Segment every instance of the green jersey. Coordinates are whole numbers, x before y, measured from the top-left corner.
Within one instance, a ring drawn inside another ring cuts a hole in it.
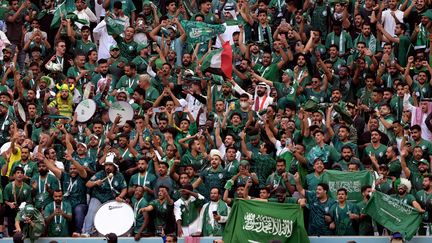
[[[329,228],[325,220],[325,215],[329,215],[330,209],[336,202],[332,199],[328,197],[328,198],[325,202],[321,202],[316,196],[315,191],[306,191],[306,198],[309,205],[310,212],[309,215],[309,220],[308,235],[331,235],[334,233]]]
[[[222,192],[227,179],[226,174],[222,167],[220,165],[216,170],[211,167],[204,170],[200,173],[200,177],[203,182],[205,186],[205,193],[203,194],[206,198],[210,198],[210,192],[211,188],[216,187]]]
[[[155,228],[160,227],[166,228],[165,227],[168,221],[168,219],[173,213],[173,209],[174,205],[169,205],[167,201],[165,200],[161,202],[157,199],[155,199],[148,204],[153,207],[154,215],[154,216],[153,220]]]
[[[97,50],[97,48],[96,44],[90,41],[86,42],[85,42],[81,39],[80,39],[76,41],[75,48],[75,52],[78,53],[82,53],[86,55],[87,56],[89,52],[93,50]]]
[[[139,210],[147,206],[148,206],[148,201],[144,198],[143,197],[138,200],[134,197],[132,198],[132,202],[135,218],[134,229],[134,233],[138,233],[139,230],[142,226],[144,222],[144,216],[143,214],[139,212]],[[142,233],[148,233],[148,227],[146,227],[143,231]]]
[[[323,173],[318,176],[314,173],[311,173],[306,175],[306,186],[307,190],[311,191],[315,191],[318,185],[321,181],[322,175],[325,173]]]
[[[87,190],[85,183],[86,185],[86,180],[82,178],[78,175],[74,178],[71,177],[69,173],[62,172],[60,180],[61,180],[62,184],[63,193],[64,201],[69,203],[73,208],[80,204],[86,204],[87,202],[86,196]]]
[[[51,237],[69,237],[68,222],[64,217],[60,215],[56,215],[53,219],[48,226],[48,236]],[[46,205],[44,212],[45,219],[47,219],[50,215],[54,213],[56,208],[60,208],[64,213],[68,215],[72,215],[72,209],[71,205],[67,202],[61,202],[59,206],[55,204],[57,203],[53,202]]]
[[[266,182],[267,178],[272,172],[274,168],[276,163],[272,156],[265,154],[260,154],[252,153],[251,160],[251,168],[250,166],[251,171],[256,173],[258,177],[260,187],[266,186]]]
[[[372,222],[372,218],[368,215],[364,214],[364,210],[366,207],[367,203],[368,202],[363,200],[357,203],[357,206],[359,210],[359,213],[364,215],[362,219],[359,220],[359,235],[364,236],[370,236],[374,235],[374,230]]]
[[[133,91],[138,85],[139,80],[139,76],[137,75],[130,77],[124,74],[116,84],[116,89],[119,89],[123,88],[127,90],[130,94],[134,92]]]
[[[114,38],[117,42],[117,44],[120,50],[120,55],[128,60],[127,62],[128,64],[130,60],[131,62],[136,56],[137,45],[139,45],[133,40],[126,42],[121,36],[117,36]]]
[[[369,144],[365,149],[365,151],[366,155],[370,155],[373,154],[376,158],[379,161],[383,161],[381,160],[385,159],[385,156],[387,148],[385,145],[381,144],[376,148],[371,144]]]
[[[23,182],[21,186],[16,186],[15,182],[9,182],[3,191],[3,200],[7,202],[14,202],[18,207],[22,202],[31,203],[32,201],[31,188],[28,184],[24,183]]]
[[[42,209],[47,205],[53,201],[53,200],[52,196],[48,193],[47,186],[50,190],[54,191],[60,189],[61,186],[59,180],[53,175],[48,173],[45,178],[43,178],[39,175],[34,176],[31,180],[32,185],[34,183],[36,184],[35,207],[39,209]]]
[[[24,163],[21,161],[17,161],[19,162],[15,162],[12,166],[11,171],[14,171],[16,167],[20,167],[24,169],[24,175],[30,178],[31,178],[37,174],[38,172],[37,164],[36,163],[32,161],[27,161],[29,162]]]
[[[127,188],[127,185],[125,180],[121,172],[117,172],[115,173],[113,178],[110,179],[106,177],[108,176],[105,171],[99,171],[89,180],[91,181],[104,180],[101,186],[97,186],[93,187],[91,192],[91,196],[97,199],[102,203],[104,203],[110,200],[114,200],[121,192],[123,189]]]
[[[197,156],[193,156],[190,152],[189,149],[182,157],[181,159],[180,166],[192,165],[196,171],[200,171],[205,167],[207,163],[202,154],[199,153]]]
[[[330,208],[329,213],[332,218],[334,222],[336,227],[335,231],[336,235],[340,236],[349,235],[357,235],[357,234],[354,228],[353,221],[350,219],[349,214],[358,214],[359,212],[357,205],[349,202],[345,202],[345,204],[342,208],[339,204],[340,203],[333,204]]]
[[[414,196],[411,194],[406,194],[406,195],[402,197],[398,194],[392,194],[394,195],[390,195],[394,198],[395,198],[401,202],[406,204],[410,206],[412,206],[412,203],[416,200]]]
[[[134,174],[130,179],[129,184],[129,188],[136,186],[143,186],[153,189],[157,179],[155,175],[151,173],[147,172],[144,172],[144,174],[138,173]],[[144,197],[147,202],[151,201],[152,198],[153,200],[153,195],[152,195],[147,192],[145,192],[144,195]]]
[[[389,176],[393,176],[397,178],[399,178],[402,171],[401,164],[399,160],[400,159],[396,159],[396,160],[391,161],[387,164],[389,168]]]

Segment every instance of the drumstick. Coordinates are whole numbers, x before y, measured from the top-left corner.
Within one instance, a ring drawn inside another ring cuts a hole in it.
[[[114,177],[113,173],[110,173],[108,176],[103,179],[102,178],[102,182],[103,182],[108,179],[110,179]]]

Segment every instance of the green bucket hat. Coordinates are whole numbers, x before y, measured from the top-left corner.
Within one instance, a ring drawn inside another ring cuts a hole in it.
[[[148,47],[149,45],[149,43],[147,42],[143,43],[138,44],[137,48],[137,52],[139,52],[144,49]]]
[[[292,79],[290,80],[294,79],[294,73],[291,69],[287,69],[282,72],[286,74]]]
[[[432,20],[432,9],[429,9],[420,15],[425,16],[431,20]]]

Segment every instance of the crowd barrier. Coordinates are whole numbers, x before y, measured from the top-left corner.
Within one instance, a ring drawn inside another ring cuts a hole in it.
[[[352,237],[310,237],[310,243],[345,243],[348,241],[356,241],[356,243],[386,243],[390,242],[390,237],[368,237],[354,236]],[[102,238],[98,237],[92,238],[53,238],[47,237],[45,238],[41,238],[35,242],[38,243],[49,243],[54,240],[60,243],[100,243],[107,242]],[[414,238],[408,243],[432,243],[432,236],[419,236]],[[163,243],[162,239],[154,237],[155,238],[143,238],[138,242],[147,243]],[[136,243],[132,237],[120,237],[118,243]],[[200,239],[200,243],[213,243],[214,239],[219,239],[221,238],[209,237],[203,237]],[[12,242],[12,238],[4,238],[0,240],[0,243]],[[181,237],[178,241],[178,243],[184,243],[184,241]],[[230,242],[233,243],[249,243],[247,242]],[[30,243],[30,240],[26,240],[26,243]]]

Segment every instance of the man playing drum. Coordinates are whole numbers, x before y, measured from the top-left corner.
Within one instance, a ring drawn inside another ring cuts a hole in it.
[[[88,237],[93,232],[94,220],[95,215],[100,206],[104,203],[111,200],[115,200],[119,202],[123,202],[125,197],[127,193],[127,184],[121,172],[119,172],[117,167],[114,163],[114,155],[110,155],[112,156],[107,156],[106,160],[104,164],[104,170],[96,173],[86,184],[87,187],[92,189],[90,202],[88,207],[88,211],[84,221],[83,232],[80,236]]]

